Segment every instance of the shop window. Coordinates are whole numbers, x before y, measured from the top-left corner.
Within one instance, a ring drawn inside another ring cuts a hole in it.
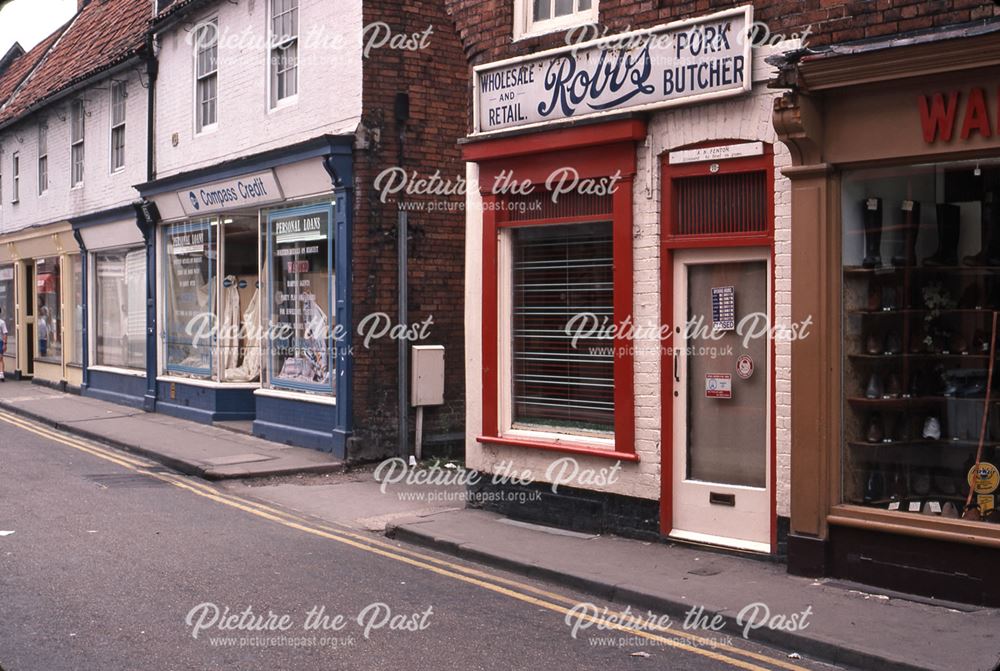
[[[41,360],[56,363],[62,363],[61,284],[60,261],[58,257],[37,259],[35,263],[35,293],[36,299],[35,330],[37,340],[36,357]]]
[[[84,102],[78,99],[71,102],[71,186],[77,186],[83,182],[84,174],[84,152],[85,118]]]
[[[215,248],[216,222],[212,220],[198,220],[169,226],[165,229],[164,262],[164,349],[165,367],[168,372],[199,377],[210,377],[213,373],[215,281]]]
[[[145,330],[146,318],[145,294],[146,290],[146,257],[144,247],[132,249],[94,254],[94,365],[145,370],[146,348]]]
[[[218,344],[219,348],[221,379],[230,382],[253,382],[259,380],[261,368],[259,313],[259,298],[258,217],[228,216],[221,221],[223,270],[221,274],[221,295],[218,320],[219,326]]]
[[[75,254],[68,257],[70,268],[71,292],[73,296],[73,306],[71,314],[72,346],[70,350],[68,364],[83,365],[83,349],[84,345],[83,336],[83,294],[82,259],[80,254]]]
[[[845,173],[842,184],[844,351],[843,501],[913,515],[960,517],[970,496],[985,521],[1000,522],[996,507],[1000,451],[1000,371],[994,374],[991,401],[986,406],[992,317],[1000,305],[1000,162],[920,165]]]
[[[196,104],[195,114],[196,120],[196,131],[201,132],[207,128],[214,126],[217,122],[218,74],[218,22],[216,18],[199,26],[196,30],[195,36]]]
[[[335,293],[334,275],[333,208],[328,204],[271,211],[267,218],[267,255],[269,286],[266,316],[267,332],[269,336],[269,384],[275,388],[330,394],[334,393],[334,336],[333,309]]]
[[[512,427],[544,427],[575,431],[614,431],[614,341],[609,335],[574,340],[566,325],[577,315],[590,314],[599,322],[613,323],[613,243],[611,222],[586,224],[513,228],[512,353]]]
[[[127,94],[125,81],[113,81],[111,87],[111,133],[110,140],[111,162],[111,171],[114,172],[122,169],[125,164],[125,136],[126,102]]]
[[[39,125],[38,132],[38,163],[37,170],[38,194],[41,195],[47,191],[48,187],[48,127],[46,122],[42,121]]]
[[[273,108],[280,102],[294,97],[298,90],[298,51],[299,45],[298,0],[269,0],[270,10],[270,104]]]
[[[7,355],[15,356],[17,349],[17,334],[15,310],[16,305],[15,282],[15,275],[14,266],[9,265],[0,267],[0,318],[4,321],[7,328]]]
[[[540,33],[553,31],[598,21],[598,0],[515,0],[515,38]]]

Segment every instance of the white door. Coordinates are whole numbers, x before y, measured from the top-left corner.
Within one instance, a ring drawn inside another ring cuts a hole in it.
[[[677,251],[674,264],[673,365],[664,374],[673,374],[672,537],[760,552],[771,551],[771,367],[770,312],[772,287],[769,250],[747,249]]]

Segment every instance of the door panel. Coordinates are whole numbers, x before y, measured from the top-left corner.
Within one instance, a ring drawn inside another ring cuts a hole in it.
[[[770,361],[771,343],[766,331],[770,320],[770,262],[767,250],[687,250],[676,254],[674,270],[674,425],[673,446],[672,536],[760,551],[770,551],[771,508],[770,473],[771,398]]]

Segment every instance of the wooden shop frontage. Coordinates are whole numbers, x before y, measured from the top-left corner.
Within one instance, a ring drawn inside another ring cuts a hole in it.
[[[996,311],[1000,310],[1000,69],[1000,25],[963,32],[931,33],[908,40],[906,46],[878,44],[785,54],[777,84],[788,90],[775,106],[774,126],[792,153],[794,166],[782,171],[792,182],[792,321],[812,318],[812,335],[792,344],[791,517],[788,554],[790,572],[806,575],[831,575],[911,593],[993,606],[1000,605],[1000,514],[998,510],[1000,451],[1000,371],[993,372]]]

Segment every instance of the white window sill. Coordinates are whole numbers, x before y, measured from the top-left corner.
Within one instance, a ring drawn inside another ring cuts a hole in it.
[[[268,109],[268,114],[275,114],[289,108],[295,107],[298,103],[298,94],[279,100]]]
[[[119,367],[99,365],[91,365],[87,370],[137,377],[145,378],[146,376],[145,371],[141,371],[136,369],[119,368]]]
[[[607,448],[610,452],[615,449],[615,441],[613,437],[604,438],[596,435],[564,433],[560,432],[511,428],[502,432],[501,437],[511,439],[517,439],[556,442],[572,445]]]
[[[326,405],[336,405],[336,398],[331,396],[323,396],[301,392],[273,389],[260,388],[253,393],[258,396],[270,397],[284,399],[288,400],[303,401]]]
[[[194,135],[195,138],[203,136],[210,135],[218,131],[218,123],[216,123],[211,125],[202,127],[201,129],[196,131]]]
[[[157,381],[209,388],[242,389],[248,389],[255,390],[259,388],[259,383],[246,383],[222,382],[211,380],[184,377],[168,375],[162,375],[157,377]]]
[[[596,25],[598,21],[598,14],[594,12],[585,15],[581,13],[537,23],[522,32],[515,30],[512,41],[516,43],[520,41],[567,31],[577,28]],[[587,35],[588,39],[599,36],[597,32],[593,36]],[[566,46],[573,46],[568,41]]]

